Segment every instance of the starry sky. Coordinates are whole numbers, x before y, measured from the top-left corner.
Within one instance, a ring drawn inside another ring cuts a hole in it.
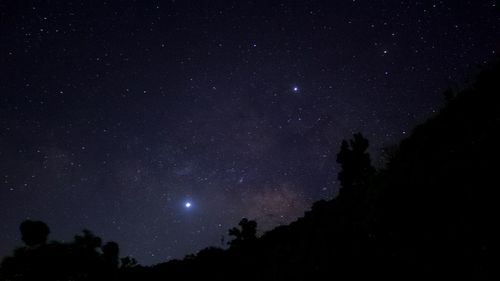
[[[86,227],[105,240],[114,240],[120,244],[122,255],[131,255],[143,264],[152,264],[193,253],[204,247],[227,244],[227,231],[244,216],[258,221],[261,232],[301,216],[316,200],[332,198],[337,192],[335,155],[342,140],[359,131],[371,141],[372,155],[380,155],[381,149],[396,143],[411,131],[413,126],[435,113],[443,103],[442,91],[449,87],[460,87],[483,65],[497,57],[500,44],[500,15],[497,1],[382,1],[356,0],[310,1],[0,1],[0,256],[6,256],[21,243],[18,232],[18,223],[27,218],[45,221],[51,227],[53,239],[69,240]]]

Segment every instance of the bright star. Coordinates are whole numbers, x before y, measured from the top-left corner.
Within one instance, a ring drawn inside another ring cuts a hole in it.
[[[299,92],[299,87],[298,86],[294,86],[292,89],[294,93],[295,91],[295,93]]]
[[[186,202],[185,205],[186,208],[190,208],[191,207],[191,203],[190,202]]]

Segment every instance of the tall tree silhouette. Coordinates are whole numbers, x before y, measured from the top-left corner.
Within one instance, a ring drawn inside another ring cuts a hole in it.
[[[370,177],[374,174],[375,170],[371,163],[371,159],[367,150],[369,146],[369,141],[363,137],[361,133],[353,134],[353,139],[349,141],[343,140],[340,151],[337,155],[337,163],[341,165],[341,170],[338,174],[338,178],[342,186],[341,193],[345,193],[348,190],[366,185]]]

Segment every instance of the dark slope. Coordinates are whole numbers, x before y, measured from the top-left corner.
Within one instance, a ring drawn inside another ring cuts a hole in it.
[[[172,279],[269,280],[308,280],[327,276],[341,280],[365,277],[384,277],[392,279],[437,278],[467,277],[475,280],[491,278],[494,270],[492,246],[497,235],[498,214],[497,191],[499,185],[500,105],[500,67],[496,65],[482,72],[472,87],[455,95],[449,92],[447,104],[437,115],[415,129],[410,137],[402,141],[384,170],[379,171],[363,189],[355,194],[343,192],[335,200],[317,202],[305,216],[287,226],[281,226],[265,234],[255,242],[225,251],[217,249],[207,249],[182,261],[174,261],[154,267],[151,273],[158,278],[168,277]]]
[[[446,276],[469,277],[477,280],[490,275],[494,268],[492,262],[492,245],[498,222],[497,215],[498,211],[497,190],[500,185],[498,179],[500,152],[500,69],[497,65],[489,69],[483,71],[471,89],[462,92],[450,100],[443,110],[435,117],[415,129],[411,137],[402,142],[398,152],[390,162],[380,181],[379,187],[380,199],[377,205],[377,231],[384,240],[383,248],[390,249],[394,258],[389,260],[395,264],[404,272],[413,272],[427,275],[440,274]]]

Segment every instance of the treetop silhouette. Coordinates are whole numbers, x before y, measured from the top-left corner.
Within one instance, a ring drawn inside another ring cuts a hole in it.
[[[46,244],[47,240],[50,230],[48,226],[44,222],[38,221],[27,220],[22,222],[20,226],[21,236],[22,241],[28,246],[32,247],[37,245]]]
[[[240,228],[235,227],[229,230],[229,236],[235,236],[233,240],[228,242],[231,247],[237,247],[256,240],[257,239],[256,235],[257,231],[257,222],[253,220],[248,220],[247,218],[243,218],[239,223]]]
[[[361,133],[353,134],[353,139],[349,141],[343,140],[341,146],[340,151],[337,155],[337,163],[340,163],[341,171],[337,174],[342,187],[341,191],[364,186],[368,183],[369,178],[374,175],[375,171],[374,167],[371,164],[371,160],[370,155],[367,151],[369,145],[369,141],[363,137]]]

